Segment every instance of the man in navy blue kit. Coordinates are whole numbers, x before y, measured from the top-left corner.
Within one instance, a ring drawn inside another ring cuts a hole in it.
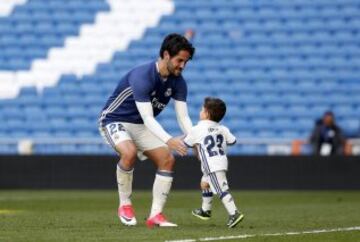
[[[104,107],[99,120],[100,132],[107,143],[111,145],[120,156],[116,171],[120,204],[118,210],[118,215],[122,223],[129,226],[137,225],[137,223],[131,201],[133,172],[137,154],[140,159],[149,158],[157,166],[157,170],[153,186],[153,200],[150,215],[146,222],[147,226],[173,227],[177,225],[168,221],[162,213],[173,179],[172,175],[175,159],[170,150],[176,151],[180,155],[185,155],[187,151],[182,139],[170,136],[154,118],[166,107],[172,97],[174,100],[176,115],[180,127],[185,134],[191,129],[192,124],[188,114],[186,101],[187,93],[187,85],[181,74],[185,67],[188,60],[192,59],[195,49],[187,39],[177,34],[171,34],[165,37],[160,50],[160,58],[155,61],[136,67],[128,72],[120,81]]]

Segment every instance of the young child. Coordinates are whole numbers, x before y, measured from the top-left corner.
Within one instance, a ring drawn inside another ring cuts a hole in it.
[[[210,219],[211,215],[211,204],[213,193],[217,194],[220,198],[226,209],[229,215],[227,226],[231,228],[235,227],[244,217],[244,215],[238,211],[232,196],[229,192],[229,188],[226,176],[226,172],[228,167],[228,160],[226,154],[227,145],[235,144],[236,140],[235,136],[230,132],[228,128],[220,124],[219,123],[225,115],[226,109],[226,105],[221,99],[209,97],[206,97],[202,108],[200,112],[200,120],[198,124],[194,126],[184,139],[185,144],[190,147],[196,147],[198,157],[201,162],[201,167],[203,174],[201,181],[202,197],[202,207],[191,211],[193,215],[201,219],[206,220]]]

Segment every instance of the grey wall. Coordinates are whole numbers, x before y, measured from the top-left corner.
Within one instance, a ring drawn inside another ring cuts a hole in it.
[[[360,157],[316,157],[308,156],[290,157],[260,156],[250,157],[239,156],[230,158],[230,168],[228,174],[231,189],[360,189]],[[116,188],[115,169],[118,158],[114,156],[0,156],[0,188],[27,188],[38,189],[65,188],[78,189],[82,188],[89,189]],[[201,175],[199,162],[193,157],[182,158],[178,157],[175,172],[174,189],[197,189]],[[147,189],[152,187],[155,169],[151,161],[138,161],[135,168],[134,189]]]

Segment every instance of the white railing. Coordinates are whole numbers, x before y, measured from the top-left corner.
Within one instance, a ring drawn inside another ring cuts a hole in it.
[[[0,147],[3,146],[3,147],[11,145],[16,147],[17,154],[27,154],[27,155],[35,153],[34,151],[34,147],[40,145],[94,145],[103,146],[108,148],[108,145],[100,138],[72,138],[67,138],[0,138]],[[251,139],[238,139],[236,145],[232,150],[238,148],[245,145],[252,145],[256,146],[265,145],[266,147],[266,154],[271,155],[290,155],[294,154],[294,140],[290,139],[282,138],[275,139],[267,138],[253,138]],[[351,147],[351,153],[354,155],[360,155],[360,138],[356,139],[349,139],[348,143]],[[0,153],[6,154],[6,148],[2,148]],[[300,143],[303,145],[308,143],[300,140]]]

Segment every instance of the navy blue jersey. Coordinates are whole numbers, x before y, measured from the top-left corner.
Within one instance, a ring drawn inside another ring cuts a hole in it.
[[[186,101],[187,93],[187,86],[185,81],[181,75],[177,77],[170,75],[165,82],[157,71],[156,62],[152,62],[134,68],[130,71],[121,79],[116,88],[106,103],[102,111],[100,119],[100,124],[103,126],[109,123],[116,121],[126,122],[139,124],[144,123],[136,106],[135,101],[142,102],[151,102],[153,109],[154,116],[157,116],[165,107],[169,102],[171,98],[181,101]]]

